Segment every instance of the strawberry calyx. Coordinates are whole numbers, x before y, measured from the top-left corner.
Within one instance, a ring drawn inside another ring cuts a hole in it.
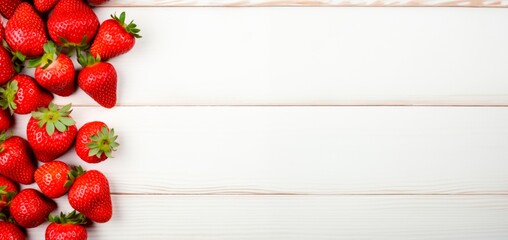
[[[11,131],[2,131],[0,134],[0,145],[2,144],[13,135],[12,129]],[[0,146],[0,152],[3,152],[4,150],[4,148]]]
[[[86,218],[83,214],[79,213],[77,213],[75,209],[73,211],[67,214],[67,215],[62,212],[58,215],[54,216],[50,214],[47,219],[51,222],[59,224],[85,224],[87,223]]]
[[[45,69],[52,63],[57,60],[57,59],[59,55],[59,51],[57,47],[53,41],[49,41],[45,44],[44,45],[43,49],[44,47],[45,54],[39,58],[31,59],[28,62],[28,67],[30,68],[34,68],[40,66],[44,69]]]
[[[6,202],[8,206],[10,202],[13,199],[16,194],[16,193],[11,191],[7,192],[7,190],[6,192],[7,186],[3,185],[4,186],[0,186],[0,199],[1,199],[5,196],[6,198]]]
[[[24,66],[24,64],[23,64],[27,57],[20,52],[18,51],[13,51],[4,39],[2,42],[3,47],[8,51],[10,52],[12,56],[11,61],[16,72],[16,73],[20,73]]]
[[[117,136],[115,134],[114,129],[109,130],[106,126],[103,126],[100,131],[97,132],[97,134],[90,136],[91,142],[86,145],[90,148],[88,155],[89,157],[94,156],[100,158],[103,153],[109,158],[113,158],[112,151],[116,151],[116,148],[120,145],[116,142]]]
[[[38,125],[41,129],[44,125],[47,133],[51,136],[55,131],[55,129],[61,132],[66,132],[70,126],[75,125],[75,121],[69,116],[72,111],[71,106],[73,104],[68,104],[60,108],[55,103],[50,103],[48,108],[40,108],[36,111],[32,112],[32,117],[38,121]]]
[[[80,51],[77,51],[77,58],[78,62],[83,68],[85,67],[94,65],[101,62],[101,57],[97,53],[97,57],[94,58],[89,52],[85,52],[85,54],[81,54]]]
[[[86,35],[85,34],[80,42],[81,43],[73,43],[68,41],[64,38],[63,37],[59,37],[60,42],[61,42],[63,47],[66,47],[71,49],[82,50],[87,49],[89,48],[89,44],[87,42],[88,36]]]
[[[64,185],[64,187],[69,188],[73,185],[74,181],[80,176],[84,174],[86,171],[80,166],[78,166],[73,168],[68,172],[67,176],[67,180]]]
[[[126,15],[125,12],[122,12],[119,17],[115,15],[117,14],[111,15],[111,18],[115,20],[129,33],[134,37],[137,38],[143,38],[141,37],[143,36],[139,35],[140,29],[138,29],[136,24],[135,24],[132,19],[131,22],[127,24],[125,23],[125,19]]]
[[[18,107],[14,101],[18,90],[18,82],[15,80],[10,80],[4,87],[0,88],[0,105],[4,110],[9,109],[11,115],[14,114],[14,110]]]

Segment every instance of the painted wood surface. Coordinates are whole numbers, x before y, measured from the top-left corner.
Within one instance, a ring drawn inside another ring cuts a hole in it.
[[[441,240],[458,239],[471,240],[484,239],[493,240],[508,238],[508,197],[504,196],[363,196],[232,196],[228,197],[218,196],[113,196],[116,214],[111,222],[89,228],[89,239],[127,240],[150,239],[194,239],[222,239],[226,240],[249,239],[340,239],[349,240],[354,239],[405,240],[409,239],[420,240]],[[43,235],[43,227],[29,231],[30,237]],[[66,198],[57,201],[62,206],[66,206]],[[43,239],[38,236],[33,239]]]
[[[401,194],[508,194],[508,147],[508,108],[394,107],[118,107],[111,110],[92,107],[81,107],[74,110],[73,115],[80,126],[85,122],[99,119],[114,127],[119,136],[121,150],[116,153],[115,158],[98,165],[84,165],[88,168],[99,168],[104,170],[111,179],[113,193],[166,194]],[[61,159],[76,164],[84,163],[72,152]],[[15,133],[24,135],[27,119],[20,119]]]
[[[508,33],[500,23],[508,22],[508,9],[384,8],[98,8],[100,19],[106,19],[110,13],[127,11],[127,18],[137,21],[145,37],[139,40],[132,52],[112,60],[119,74],[119,105],[171,105],[501,105],[508,106],[508,71],[505,71],[508,60]],[[81,93],[76,97],[57,101],[62,104],[71,101],[75,104],[96,105]],[[159,24],[164,19],[165,25]]]
[[[157,6],[161,7],[166,6],[236,6],[241,7],[288,6],[330,6],[347,7],[351,6],[374,7],[504,7],[508,6],[508,1],[504,0],[137,0],[133,1],[129,0],[116,0],[106,3],[106,6]]]

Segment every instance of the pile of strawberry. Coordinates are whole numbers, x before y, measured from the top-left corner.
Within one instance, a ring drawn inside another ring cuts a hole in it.
[[[125,12],[100,23],[90,4],[97,5],[108,0],[0,0],[0,14],[7,19],[5,26],[0,16],[0,101],[0,181],[0,239],[27,239],[26,228],[34,228],[47,221],[51,221],[46,230],[45,239],[87,239],[86,225],[92,222],[106,223],[112,218],[112,204],[108,179],[98,170],[85,171],[79,166],[71,166],[57,159],[73,147],[78,157],[88,163],[99,163],[109,158],[119,145],[114,131],[101,121],[86,122],[78,131],[75,120],[71,116],[71,104],[60,106],[53,103],[53,95],[68,96],[76,92],[78,87],[103,107],[112,109],[116,104],[117,73],[113,65],[106,61],[131,50],[140,34],[134,22],[125,23]],[[26,139],[8,133],[17,114],[31,114],[26,129]],[[58,207],[53,199],[66,195],[73,211],[67,214],[51,215]],[[20,190],[19,184],[29,185],[35,182],[39,189],[27,188]],[[24,66],[35,68],[33,76],[23,73]],[[73,54],[81,67],[74,66]]]

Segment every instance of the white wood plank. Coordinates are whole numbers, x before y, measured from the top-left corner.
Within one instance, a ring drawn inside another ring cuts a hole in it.
[[[143,38],[138,41],[132,52],[111,61],[116,67],[119,74],[119,105],[128,105],[508,105],[508,72],[505,65],[508,60],[508,33],[500,23],[508,22],[508,9],[442,8],[151,8],[131,7],[127,8],[97,8],[98,15],[104,19],[114,12],[127,11],[129,19],[135,19],[142,30]],[[82,105],[97,105],[81,92],[68,99],[57,99],[59,103],[72,102]]]
[[[115,214],[111,221],[105,224],[95,224],[89,231],[89,239],[182,239],[219,239],[223,240],[236,239],[314,239],[318,240],[331,239],[358,240],[362,239],[395,240],[447,240],[451,239],[472,240],[499,240],[508,238],[508,198],[504,196],[377,196],[373,197],[357,196],[200,196],[113,196]],[[30,239],[43,240],[44,226],[29,231]],[[63,198],[58,201],[60,206],[64,206],[67,200]]]
[[[101,168],[110,178],[114,193],[211,194],[426,194],[508,194],[508,108],[390,107],[121,107],[110,110],[92,107],[75,108],[73,115],[80,126],[87,121],[102,120],[117,130],[121,146],[115,158],[94,166],[84,164],[86,168]],[[24,135],[27,118],[19,120],[15,132]],[[61,159],[72,163],[83,163],[71,152]]]
[[[306,0],[134,0],[112,0],[103,6],[237,6],[241,7],[248,6],[357,6],[380,7],[384,6],[411,7],[431,6],[460,7],[504,7],[508,6],[508,1],[504,0],[310,0],[312,1]]]

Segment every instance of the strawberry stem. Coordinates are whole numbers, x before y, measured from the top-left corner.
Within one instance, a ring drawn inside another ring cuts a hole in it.
[[[14,102],[16,93],[17,93],[18,89],[18,82],[15,80],[10,80],[5,86],[5,87],[0,88],[0,105],[5,111],[5,109],[9,109],[11,115],[13,115],[14,111],[17,107],[16,103]]]
[[[7,186],[3,186],[5,185],[1,186],[0,187],[0,198],[1,200],[4,196],[6,197],[6,201],[5,201],[9,206],[10,202],[16,194],[16,193],[11,191],[7,192],[6,190]]]
[[[139,35],[140,29],[138,29],[136,24],[133,21],[133,20],[128,24],[125,23],[125,20],[126,16],[125,12],[120,13],[120,17],[116,16],[116,13],[113,15],[110,16],[115,20],[129,33],[136,38],[143,38],[141,37],[143,36]]]
[[[43,49],[44,47],[45,54],[39,58],[31,59],[28,62],[28,67],[30,68],[34,68],[40,66],[44,69],[45,69],[53,62],[57,59],[59,54],[59,49],[58,51],[57,47],[53,41],[49,41],[44,45]]]
[[[62,212],[58,215],[54,216],[50,214],[48,217],[49,221],[52,222],[59,224],[86,224],[86,218],[83,214],[79,213],[77,213],[75,209],[73,211],[67,214],[67,215]]]
[[[48,108],[40,108],[36,111],[32,112],[32,117],[38,120],[38,125],[41,129],[44,125],[46,128],[46,132],[51,136],[54,132],[56,128],[59,132],[63,132],[67,131],[69,127],[75,124],[75,121],[69,116],[72,111],[71,108],[71,104],[66,105],[59,109],[57,104],[50,103]]]
[[[68,172],[67,176],[67,180],[64,185],[64,187],[69,188],[71,187],[76,179],[77,178],[82,175],[86,172],[81,166],[78,166],[73,168]]]
[[[95,135],[90,136],[91,142],[86,146],[90,148],[88,155],[89,157],[94,156],[100,158],[103,153],[109,158],[114,157],[111,155],[112,151],[116,151],[116,148],[120,145],[116,142],[117,136],[115,134],[114,129],[109,130],[106,126],[103,126],[99,132]]]
[[[81,54],[80,51],[77,51],[78,56],[77,54],[78,63],[84,68],[84,67],[93,65],[102,61],[100,55],[97,54],[97,57],[95,58],[87,51],[86,50],[85,54]]]

